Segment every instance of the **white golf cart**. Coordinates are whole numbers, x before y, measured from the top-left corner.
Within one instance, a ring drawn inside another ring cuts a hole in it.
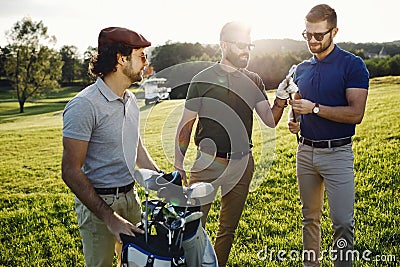
[[[145,93],[145,104],[148,105],[152,103],[158,104],[161,100],[170,99],[170,96],[171,88],[166,87],[161,85],[166,83],[167,78],[149,78],[141,83],[140,87],[144,89]]]

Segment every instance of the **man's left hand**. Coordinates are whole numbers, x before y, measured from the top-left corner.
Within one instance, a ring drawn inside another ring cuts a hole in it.
[[[298,114],[308,114],[312,113],[312,111],[315,105],[314,103],[306,99],[300,99],[296,100],[289,100],[289,104],[292,105],[294,111]]]

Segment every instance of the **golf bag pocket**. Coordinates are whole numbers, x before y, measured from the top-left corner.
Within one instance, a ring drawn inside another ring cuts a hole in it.
[[[174,246],[170,247],[167,244],[167,240],[162,240],[162,237],[155,235],[148,236],[148,240],[146,244],[144,235],[138,235],[135,237],[121,234],[121,238],[123,242],[122,257],[122,267],[165,267],[186,266],[183,248],[180,249]]]

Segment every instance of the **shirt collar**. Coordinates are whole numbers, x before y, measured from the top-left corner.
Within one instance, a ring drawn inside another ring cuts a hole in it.
[[[127,90],[123,99],[114,93],[105,83],[100,77],[98,77],[95,83],[95,84],[101,93],[109,102],[117,100],[122,101],[120,100],[125,100],[125,101],[129,100],[131,96],[128,92],[128,90]]]
[[[333,62],[333,61],[336,57],[336,56],[339,52],[340,49],[335,43],[334,48],[324,59],[320,60],[314,55],[313,56],[311,59],[311,64],[317,64],[318,62],[325,63],[329,63]]]
[[[241,77],[242,75],[242,69],[237,70],[233,72],[228,72],[222,68],[221,64],[222,63],[218,62],[214,65],[215,67],[214,69],[217,74],[217,75],[222,76],[231,75],[237,77]]]

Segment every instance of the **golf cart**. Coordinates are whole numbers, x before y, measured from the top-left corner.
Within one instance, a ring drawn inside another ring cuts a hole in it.
[[[170,95],[171,89],[164,86],[161,86],[166,82],[166,78],[150,78],[142,82],[140,87],[144,89],[145,93],[145,104],[148,105],[152,103],[158,104],[161,100],[170,99]]]

